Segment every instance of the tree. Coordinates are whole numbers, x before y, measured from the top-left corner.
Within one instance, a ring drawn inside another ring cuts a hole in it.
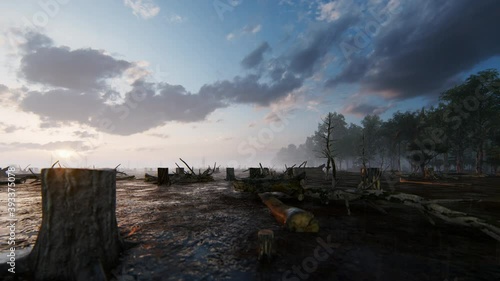
[[[439,116],[438,112],[431,107],[427,112],[423,107],[421,111],[418,115],[419,122],[416,128],[416,134],[414,139],[410,141],[407,148],[409,152],[408,158],[414,165],[419,167],[422,174],[425,178],[425,167],[437,156],[448,151],[444,141],[444,135],[443,130],[437,127]]]
[[[327,158],[326,170],[328,176],[330,169],[332,167],[332,185],[335,185],[336,177],[336,171],[335,156],[334,143],[341,137],[346,134],[346,124],[344,116],[340,114],[330,112],[322,119],[322,123],[319,124],[318,129],[315,133],[313,138],[315,142],[318,149],[317,152],[321,158]]]
[[[377,155],[381,150],[380,129],[382,125],[382,121],[378,115],[367,115],[361,122],[363,126],[364,142],[364,146],[365,152],[364,154],[369,165],[371,164],[371,161],[375,160]]]
[[[449,107],[448,112],[452,112],[452,119],[448,119],[455,123],[454,128],[463,131],[467,130],[470,143],[474,144],[475,148],[475,167],[476,173],[483,173],[484,151],[484,147],[487,142],[489,133],[493,130],[497,123],[491,120],[500,114],[500,80],[498,71],[493,69],[489,69],[470,76],[465,82],[445,92],[441,97],[443,101],[447,102]],[[463,160],[463,149],[460,149],[457,161]],[[457,166],[462,163],[457,162]]]

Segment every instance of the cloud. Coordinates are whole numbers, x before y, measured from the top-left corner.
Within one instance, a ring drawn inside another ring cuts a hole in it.
[[[270,83],[260,82],[261,74],[252,74],[242,77],[238,76],[231,80],[218,81],[212,84],[207,84],[201,87],[199,94],[206,95],[211,94],[230,103],[249,104],[253,104],[263,106],[268,106],[272,103],[277,101],[284,97],[290,92],[302,86],[303,80],[288,72],[286,72],[278,79],[273,79]]]
[[[40,150],[52,151],[57,150],[75,150],[81,152],[88,151],[92,148],[88,146],[82,141],[58,141],[54,142],[51,142],[43,144],[35,143],[22,143],[18,142],[8,143],[0,143],[0,146],[5,146],[12,150],[23,150],[27,149]]]
[[[472,2],[463,0],[449,2],[425,0],[418,3],[407,1],[403,9],[393,16],[392,24],[385,24],[378,34],[372,40],[372,50],[364,57],[360,55],[354,56],[346,65],[339,74],[330,78],[326,83],[326,87],[333,87],[345,83],[360,83],[362,91],[366,93],[378,93],[388,99],[406,99],[419,95],[434,95],[453,84],[458,75],[473,68],[477,64],[492,57],[500,55],[500,37],[494,35],[499,22],[498,17],[500,2],[496,1],[476,1]],[[394,2],[390,0],[389,5]]]
[[[126,93],[123,103],[108,104],[101,95],[94,93],[81,93],[70,90],[57,89],[41,93],[36,91],[28,92],[20,104],[20,108],[25,111],[34,113],[42,117],[42,120],[56,125],[61,122],[76,122],[80,124],[85,124],[104,132],[121,135],[128,135],[145,131],[151,128],[163,125],[168,121],[191,122],[204,120],[206,116],[218,108],[227,106],[214,95],[207,93],[199,95],[189,93],[181,86],[162,83],[158,84],[150,83],[139,80],[132,85],[132,90]]]
[[[252,35],[256,34],[261,31],[262,27],[262,25],[260,24],[256,24],[254,25],[247,25],[242,28],[239,30],[231,32],[226,35],[226,39],[229,41],[231,41],[238,37],[245,35]]]
[[[160,7],[155,4],[153,0],[124,0],[124,4],[128,7],[132,9],[133,13],[135,16],[139,16],[144,19],[149,19],[155,17],[160,11]]]
[[[357,22],[358,18],[349,16],[345,16],[337,21],[324,25],[312,27],[308,34],[310,34],[305,42],[295,49],[289,57],[290,63],[290,70],[307,77],[311,76],[319,62],[331,51],[333,46],[339,41],[346,30]]]
[[[169,15],[171,16],[166,17],[167,21],[171,23],[175,23],[177,24],[185,22],[187,20],[186,18],[181,16],[182,15],[174,14]]]
[[[262,26],[261,24],[257,24],[255,25],[246,25],[242,30],[243,33],[247,34],[252,33],[250,34],[255,34],[261,31]]]
[[[215,110],[235,104],[248,104],[260,106],[269,106],[277,102],[284,101],[289,93],[303,86],[304,78],[288,70],[289,66],[286,61],[258,69],[255,73],[203,85],[198,92],[190,93],[181,85],[146,81],[150,73],[140,70],[144,63],[119,60],[103,52],[90,49],[81,49],[71,50],[65,47],[53,47],[52,43],[36,44],[32,43],[22,58],[21,76],[27,80],[45,86],[37,90],[26,90],[19,96],[17,101],[19,109],[38,115],[41,121],[40,127],[45,128],[60,127],[64,125],[76,124],[89,126],[97,131],[120,135],[129,135],[146,131],[170,122],[192,122],[203,121]],[[242,64],[252,68],[264,62],[263,53],[271,48],[267,43],[263,44],[243,60]],[[124,87],[114,88],[110,81],[112,77],[128,84]],[[41,42],[53,42],[42,36],[32,36]]]
[[[52,41],[41,35],[29,35],[25,48],[28,52],[22,56],[19,75],[27,81],[51,86],[84,91],[95,90],[106,88],[106,79],[112,78],[122,75],[124,71],[133,66],[131,63],[123,60],[118,60],[103,52],[93,49],[83,49],[71,50],[66,47],[55,47],[48,44]],[[43,45],[38,42],[45,42]]]
[[[355,104],[347,104],[342,111],[343,114],[352,114],[361,117],[363,117],[367,115],[379,115],[384,113],[389,109],[393,107],[392,103],[386,106],[375,106],[371,104],[365,103],[357,103]]]
[[[86,131],[74,131],[73,134],[78,137],[81,138],[97,138],[98,135],[97,134],[93,134]]]
[[[3,132],[7,134],[14,133],[16,131],[25,129],[25,127],[22,127],[8,124],[1,122],[0,123],[0,128]]]
[[[171,137],[167,134],[153,133],[152,133],[148,134],[148,135],[164,139]]]
[[[321,3],[318,8],[318,14],[317,20],[330,22],[338,20],[342,15],[348,12],[351,12],[352,3],[351,1],[341,0],[335,0],[337,1],[333,1],[326,3]]]
[[[248,69],[253,68],[259,65],[263,60],[263,56],[266,51],[270,50],[270,45],[266,42],[264,42],[261,44],[254,50],[245,57],[241,62],[241,63],[243,67]]]

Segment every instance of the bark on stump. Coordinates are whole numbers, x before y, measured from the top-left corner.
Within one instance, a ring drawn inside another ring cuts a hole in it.
[[[158,168],[157,172],[158,176],[157,186],[164,185],[168,185],[170,184],[169,173],[168,175],[169,169],[167,168]]]
[[[232,181],[236,179],[235,176],[235,172],[234,168],[226,168],[226,179],[224,180],[228,181]]]
[[[258,178],[262,176],[261,169],[259,168],[249,168],[249,177],[252,178]]]
[[[267,261],[271,261],[274,250],[274,232],[271,230],[267,229],[263,229],[258,231],[259,253],[259,260],[263,260],[264,257],[266,257]]]
[[[118,230],[115,212],[116,208],[116,177],[115,170],[111,169],[100,170],[55,168],[56,169],[42,169],[41,175],[42,189],[42,223],[35,246],[29,257],[36,280],[107,280],[107,276],[112,268],[117,264],[122,245]]]

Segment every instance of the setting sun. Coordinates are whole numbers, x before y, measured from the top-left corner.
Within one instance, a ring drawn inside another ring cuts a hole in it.
[[[61,150],[57,150],[56,152],[57,156],[58,156],[65,159],[70,158],[74,153],[74,152],[70,150],[63,149]]]

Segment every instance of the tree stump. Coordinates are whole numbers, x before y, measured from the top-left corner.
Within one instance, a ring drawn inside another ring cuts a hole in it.
[[[111,269],[117,264],[122,246],[117,225],[115,212],[116,206],[116,171],[112,169],[97,170],[56,168],[54,169],[42,169],[41,175],[42,189],[42,223],[35,246],[29,257],[30,264],[34,272],[34,280],[106,280]]]
[[[184,175],[184,168],[178,168],[180,167],[176,168],[176,174],[183,175]]]
[[[229,181],[233,181],[237,178],[235,176],[235,172],[234,168],[226,168],[226,179],[224,180]]]
[[[259,260],[264,260],[262,259],[267,258],[267,261],[271,261],[274,250],[274,234],[272,230],[266,229],[258,230],[259,255]]]
[[[169,173],[168,175],[169,169],[167,168],[158,168],[158,178],[157,185],[159,186],[164,185],[168,185],[170,184]]]
[[[249,168],[249,177],[252,178],[258,178],[262,176],[262,173],[260,168]]]

